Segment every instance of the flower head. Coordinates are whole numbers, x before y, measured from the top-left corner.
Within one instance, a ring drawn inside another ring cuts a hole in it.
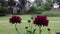
[[[33,17],[30,18],[33,19]]]
[[[48,26],[48,21],[46,16],[37,16],[36,18],[35,16],[34,23],[35,24],[39,26],[43,26],[41,25],[46,26]]]
[[[25,29],[28,29],[28,27],[25,27]]]
[[[19,16],[12,16],[9,20],[9,22],[13,24],[16,23],[21,23],[21,19],[22,20]]]
[[[50,31],[50,28],[48,28],[48,31]]]
[[[29,24],[31,21],[32,20],[28,20]]]

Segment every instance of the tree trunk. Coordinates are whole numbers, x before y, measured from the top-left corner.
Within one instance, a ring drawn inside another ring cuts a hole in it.
[[[15,6],[13,6],[13,14],[17,14],[17,7]]]
[[[26,10],[25,6],[21,6],[20,9],[20,13],[23,14],[25,13],[25,8]]]
[[[9,8],[10,15],[11,14],[13,14],[13,9],[11,5]]]
[[[60,2],[59,4],[59,9],[60,7]]]

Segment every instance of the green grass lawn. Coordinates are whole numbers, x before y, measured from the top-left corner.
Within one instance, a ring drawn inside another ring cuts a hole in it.
[[[50,28],[51,30],[51,34],[56,34],[56,32],[60,32],[60,17],[48,17],[49,23],[48,27],[42,27],[42,34],[48,34],[47,28]],[[8,22],[0,22],[0,34],[19,34],[15,31],[15,27],[14,24],[12,24]],[[21,34],[24,34],[25,30],[25,27],[28,26],[28,22],[24,22],[20,24],[17,24],[17,28],[18,28]],[[21,16],[22,20],[26,20],[26,21],[30,19],[33,15],[18,15]],[[12,16],[3,16],[5,17],[0,17],[0,21],[4,21],[7,20],[5,21],[10,20],[8,19]],[[40,33],[37,31],[39,31],[38,26],[32,25],[33,28],[31,29],[37,28],[36,33],[36,34]]]

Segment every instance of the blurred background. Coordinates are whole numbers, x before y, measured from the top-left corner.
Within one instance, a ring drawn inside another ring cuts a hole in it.
[[[13,25],[9,23],[9,19],[12,15],[16,15],[21,17],[23,22],[23,23],[19,25],[19,23],[17,26],[21,34],[24,34],[25,30],[24,26],[25,27],[28,26],[28,22],[27,22],[30,18],[30,21],[32,16],[33,18],[38,15],[41,16],[47,16],[47,17],[49,21],[49,26],[47,27],[42,27],[42,34],[48,34],[47,28],[48,29],[49,27],[51,31],[50,34],[56,34],[60,33],[60,0],[0,0],[0,34],[17,34],[17,33],[14,28],[14,25]],[[34,34],[38,34],[38,30],[38,26],[33,25],[32,27],[34,28],[32,29],[37,28],[37,32],[36,30],[37,33]],[[32,23],[31,22],[31,24],[32,24]]]

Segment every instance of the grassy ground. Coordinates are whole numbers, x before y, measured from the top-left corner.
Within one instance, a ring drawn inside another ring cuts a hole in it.
[[[49,22],[49,26],[47,27],[42,27],[42,34],[48,34],[47,28],[50,28],[51,30],[51,34],[56,34],[56,32],[60,32],[60,17],[48,17]],[[12,25],[11,23],[7,22],[0,22],[0,34],[18,34],[15,30],[14,24]],[[21,34],[24,34],[25,30],[25,27],[28,26],[28,22],[24,22],[20,24],[17,24],[17,26]],[[22,19],[27,21],[28,20],[29,20],[31,16],[34,16],[32,15],[18,15],[21,16]],[[5,21],[10,20],[8,19],[12,16],[3,16],[5,17],[0,17],[0,21]],[[40,33],[38,32],[39,30],[38,31],[38,26],[32,25],[33,28],[31,29],[37,28],[36,34]]]

